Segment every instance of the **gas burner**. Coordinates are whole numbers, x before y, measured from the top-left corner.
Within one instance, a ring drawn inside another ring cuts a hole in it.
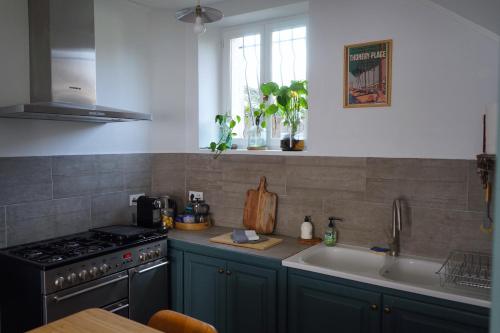
[[[75,241],[66,241],[68,242],[64,242],[63,245],[66,248],[73,248],[81,246],[79,242]]]
[[[21,253],[21,255],[25,258],[33,260],[34,259],[43,255],[43,254],[44,253],[37,249],[30,249]]]
[[[86,249],[87,253],[93,253],[103,250],[103,247],[99,246],[92,245],[87,248]]]
[[[40,262],[47,263],[53,263],[61,261],[66,258],[63,256],[57,255],[53,255],[55,256],[52,256],[42,260],[40,260]]]

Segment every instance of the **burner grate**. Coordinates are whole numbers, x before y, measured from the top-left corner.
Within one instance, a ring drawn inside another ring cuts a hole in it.
[[[39,244],[34,246],[22,248],[16,251],[13,251],[14,254],[29,260],[41,263],[54,263],[68,259],[87,255],[97,253],[113,246],[115,244],[91,238],[77,237],[78,238],[60,239]]]

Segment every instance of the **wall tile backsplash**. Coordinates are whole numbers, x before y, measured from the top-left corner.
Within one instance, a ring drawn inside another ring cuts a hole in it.
[[[330,215],[345,219],[339,223],[339,242],[363,246],[386,245],[390,234],[392,202],[397,197],[404,199],[404,218],[401,244],[402,253],[432,257],[443,258],[453,249],[491,251],[491,236],[482,233],[479,228],[484,215],[484,202],[481,185],[475,170],[475,161],[459,160],[365,158],[241,155],[223,155],[217,160],[206,154],[129,154],[19,158],[0,158],[0,247],[4,247],[85,230],[89,228],[121,223],[132,223],[135,209],[128,206],[128,195],[134,193],[170,194],[183,206],[188,190],[203,191],[216,225],[241,228],[246,190],[257,187],[260,175],[266,176],[269,190],[279,195],[276,233],[297,237],[304,215],[312,215],[316,235],[321,237]]]
[[[404,199],[404,216],[401,249],[404,254],[443,258],[453,249],[491,251],[491,236],[482,233],[479,228],[484,215],[484,201],[479,177],[475,172],[475,161],[459,160],[366,158],[240,155],[223,155],[215,161],[210,154],[188,154],[184,157],[163,154],[154,156],[153,181],[153,193],[168,192],[168,186],[163,185],[176,183],[174,194],[179,197],[181,179],[185,178],[186,185],[185,190],[203,191],[207,202],[211,207],[215,224],[230,227],[241,227],[246,190],[257,187],[260,175],[265,175],[268,181],[268,190],[279,194],[277,233],[297,238],[304,215],[311,215],[317,236],[321,237],[330,215],[343,218],[344,222],[339,223],[339,242],[361,246],[386,245],[389,239],[392,215],[392,201],[396,198]],[[177,165],[184,162],[186,167],[168,167],[170,163]]]
[[[0,158],[0,246],[5,247],[88,230],[89,228],[116,224],[132,224],[135,209],[128,206],[128,193],[151,193],[152,156],[148,154],[132,154],[130,155],[101,155],[7,158]]]

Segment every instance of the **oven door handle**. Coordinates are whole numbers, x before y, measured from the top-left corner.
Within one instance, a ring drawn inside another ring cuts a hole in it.
[[[125,309],[129,307],[129,304],[123,304],[121,303],[117,305],[117,307],[107,310],[112,313],[115,313],[121,310]]]
[[[144,268],[146,269],[138,270],[136,269],[133,273],[142,274],[146,272],[151,270],[156,269],[169,264],[169,261],[165,261],[163,262],[158,264],[150,267]]]
[[[98,289],[103,287],[123,280],[128,279],[128,275],[124,275],[122,276],[121,276],[106,282],[90,287],[83,289],[67,295],[61,296],[54,296],[53,299],[56,303],[66,300],[85,293],[89,292],[93,290]]]

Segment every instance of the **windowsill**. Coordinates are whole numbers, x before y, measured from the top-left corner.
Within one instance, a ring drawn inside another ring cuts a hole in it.
[[[302,151],[286,151],[269,149],[265,150],[258,150],[236,149],[232,149],[230,150],[226,150],[221,154],[236,155],[264,155],[273,156],[271,155],[280,156],[313,156],[310,152],[306,150]],[[197,153],[206,154],[214,154],[210,149],[204,148],[199,148]]]

